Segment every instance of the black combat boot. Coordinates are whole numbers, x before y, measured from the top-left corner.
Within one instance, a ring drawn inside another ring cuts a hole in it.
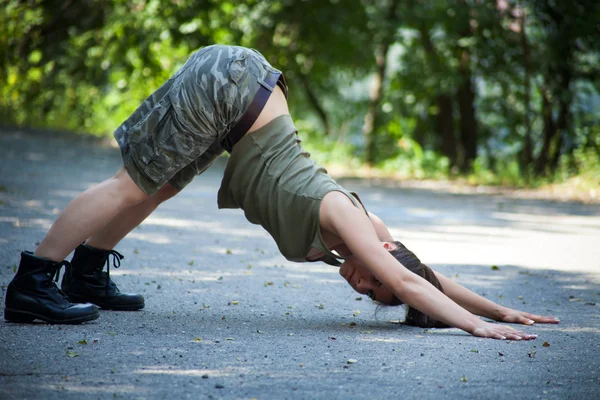
[[[103,309],[110,310],[132,311],[142,309],[144,305],[144,299],[142,295],[121,293],[117,286],[110,278],[110,267],[109,256],[113,256],[113,266],[117,269],[123,256],[115,250],[104,250],[81,244],[76,249],[72,259],[70,271],[64,274],[62,282],[62,289],[71,301],[78,303],[89,302],[97,305]],[[102,271],[106,263],[107,272]]]
[[[76,324],[97,319],[99,315],[98,308],[92,304],[73,304],[69,299],[57,286],[53,279],[57,280],[61,268],[68,265],[68,261],[58,262],[34,256],[31,252],[22,252],[20,265],[15,276],[8,286],[5,301],[4,317],[7,321],[16,322],[31,322],[36,318],[54,324]]]

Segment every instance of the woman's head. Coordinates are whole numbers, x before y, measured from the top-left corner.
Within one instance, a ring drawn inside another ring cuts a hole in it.
[[[349,257],[342,265],[339,272],[345,278],[356,292],[367,295],[373,300],[386,305],[394,306],[403,304],[401,300],[393,294],[393,292],[379,282],[369,270],[359,260],[354,257]],[[443,288],[432,270],[420,261],[415,254],[406,248],[401,242],[396,241],[394,242],[383,242],[383,247],[391,253],[401,264],[412,272],[424,278],[439,290],[443,292]],[[408,324],[423,327],[447,327],[449,326],[409,306],[405,322]]]

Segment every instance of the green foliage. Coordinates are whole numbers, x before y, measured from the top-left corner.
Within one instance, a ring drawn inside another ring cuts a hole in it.
[[[339,0],[253,0],[242,2],[227,0],[117,0],[110,2],[102,0],[4,0],[0,21],[0,123],[64,129],[107,136],[151,93],[179,68],[194,50],[213,43],[238,44],[259,49],[273,65],[284,71],[290,85],[290,105],[306,147],[320,163],[346,165],[349,170],[360,168],[372,144],[374,165],[384,173],[421,178],[451,177],[463,172],[470,181],[489,184],[532,185],[568,180],[578,174],[591,186],[598,183],[600,148],[600,36],[597,23],[600,16],[600,3],[593,0],[558,2],[539,0],[476,1],[470,0],[354,0],[350,5]],[[372,132],[367,135],[365,116],[372,117]],[[379,78],[382,84],[379,91],[373,90]]]

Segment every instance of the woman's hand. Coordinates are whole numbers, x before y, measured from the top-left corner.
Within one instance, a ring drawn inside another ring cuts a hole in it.
[[[529,340],[537,338],[537,335],[533,334],[529,334],[515,329],[509,326],[489,323],[482,321],[483,325],[473,330],[472,335],[476,336],[496,339],[503,340]]]
[[[497,320],[501,322],[514,323],[518,323],[527,325],[531,325],[535,323],[549,323],[556,324],[560,322],[557,318],[553,317],[543,316],[520,311],[511,309],[506,309],[500,316]]]

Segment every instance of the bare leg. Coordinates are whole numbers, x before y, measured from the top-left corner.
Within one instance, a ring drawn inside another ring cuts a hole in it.
[[[99,231],[93,234],[90,238],[86,240],[85,244],[97,249],[110,250],[114,248],[126,235],[144,220],[163,202],[177,194],[178,192],[174,187],[169,184],[165,184],[157,193],[142,202],[124,210],[108,224]]]
[[[133,182],[123,166],[113,177],[87,190],[70,202],[59,216],[34,254],[35,256],[47,258],[56,261],[62,261],[75,247],[101,229],[125,209],[143,201],[149,197]]]

